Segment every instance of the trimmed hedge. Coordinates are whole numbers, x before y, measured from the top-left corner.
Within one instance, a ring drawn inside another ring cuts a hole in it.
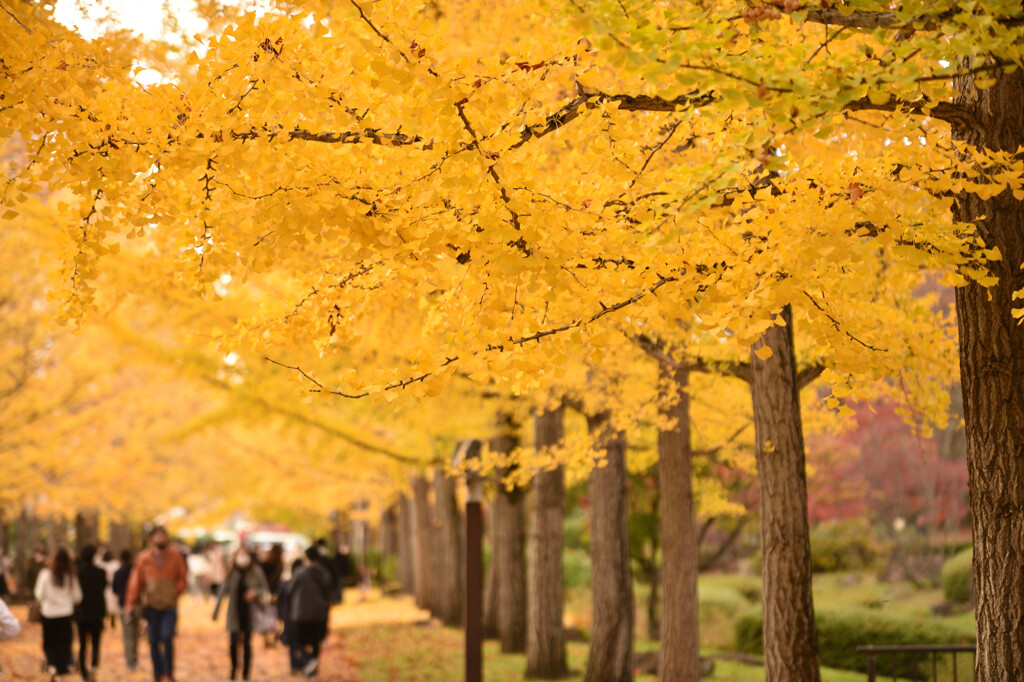
[[[944,622],[929,614],[916,617],[890,614],[883,611],[854,607],[818,609],[816,616],[820,663],[829,667],[866,672],[867,657],[855,651],[858,646],[871,645],[934,645],[976,643],[976,634],[973,627],[967,628]],[[762,655],[763,651],[763,623],[760,607],[743,612],[736,624],[736,648],[746,653]],[[916,669],[911,657],[897,656],[896,661],[898,677],[915,677],[926,673],[925,664],[930,668],[930,660],[918,659]],[[886,671],[890,665],[888,655],[885,661]]]
[[[941,573],[941,581],[945,599],[951,603],[967,603],[971,602],[972,550],[968,548],[953,556],[943,565]]]

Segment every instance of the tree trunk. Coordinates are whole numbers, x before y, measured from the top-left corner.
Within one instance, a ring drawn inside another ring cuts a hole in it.
[[[633,637],[634,605],[629,547],[627,481],[624,434],[612,430],[608,412],[586,418],[590,434],[603,452],[608,463],[591,471],[589,484],[593,605],[593,626],[584,682],[631,682],[633,678]]]
[[[58,517],[50,517],[49,521],[48,538],[48,548],[51,555],[56,552],[58,547],[68,547],[68,526],[67,519],[62,515]]]
[[[564,627],[563,622],[564,594],[562,557],[565,496],[563,470],[559,467],[553,470],[540,472],[533,478],[530,511],[528,570],[527,639],[527,678],[560,679],[568,676]],[[537,414],[535,418],[535,442],[538,449],[555,445],[563,439],[563,411],[559,408]]]
[[[1000,279],[990,288],[971,283],[956,292],[974,551],[974,576],[978,638],[975,678],[980,682],[999,682],[1024,678],[1024,525],[1024,327],[1011,317],[1012,308],[1024,306],[1024,300],[1013,300],[1013,292],[1024,287],[1024,204],[1008,190],[986,201],[970,194],[959,196],[953,207],[955,221],[974,223],[987,248],[998,248],[1003,258],[991,264],[991,272]],[[1012,74],[987,73],[983,76],[997,75],[995,86],[978,91],[972,77],[964,77],[956,84],[963,94],[957,102],[968,109],[976,128],[954,127],[954,138],[970,144],[1015,155],[1024,143],[1024,76],[1019,69]]]
[[[662,397],[662,416],[672,421],[671,427],[659,431],[658,440],[663,597],[659,678],[666,682],[698,682],[700,677],[699,661],[698,568],[699,559],[695,507],[692,483],[692,458],[688,387],[690,371],[683,369],[673,370],[662,365],[660,372]]]
[[[402,586],[403,591],[408,594],[415,594],[416,582],[415,578],[414,529],[414,516],[412,500],[403,492],[398,501],[398,526],[399,540],[398,563],[398,579]]]
[[[421,608],[430,610],[432,599],[432,543],[433,537],[431,512],[429,498],[429,483],[423,475],[416,475],[412,480],[413,495],[414,519],[415,570],[414,574],[416,603]]]
[[[29,562],[38,538],[38,520],[23,509],[17,520],[16,531],[17,537],[16,541],[17,553],[15,568],[19,596],[25,599],[29,596],[35,585],[28,585]]]
[[[492,514],[493,542],[492,564],[495,568],[496,593],[495,598],[497,631],[503,653],[523,653],[526,649],[526,596],[527,592],[526,559],[526,517],[525,492],[517,487],[509,488],[500,481],[510,473],[510,469],[504,467],[499,470],[498,488]],[[504,415],[499,415],[499,427],[503,432],[491,440],[491,448],[495,453],[511,454],[519,444],[517,425]]]
[[[767,682],[819,682],[820,676],[812,591],[804,445],[793,341],[791,309],[785,306],[779,316],[786,326],[772,325],[751,348],[751,383],[760,497],[764,625],[764,653]],[[765,345],[773,351],[770,358],[762,360],[754,352]]]
[[[86,545],[90,545],[96,547],[99,542],[99,515],[96,510],[78,511],[74,518],[75,536],[75,551],[78,555]]]
[[[109,524],[109,548],[116,558],[123,550],[132,550],[132,538],[131,527],[127,524],[123,522],[117,522],[111,521]]]
[[[463,622],[463,579],[464,571],[461,515],[456,499],[456,483],[455,478],[447,477],[442,467],[436,467],[434,481],[437,543],[434,547],[434,552],[440,560],[439,571],[435,574],[437,578],[438,594],[436,615],[446,625],[459,628]]]
[[[348,529],[348,515],[344,512],[336,509],[331,513],[332,523],[331,535],[334,547],[351,544]]]

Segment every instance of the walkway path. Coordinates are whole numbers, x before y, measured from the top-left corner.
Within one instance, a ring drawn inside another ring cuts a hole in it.
[[[211,682],[229,679],[228,635],[224,628],[223,614],[219,623],[211,622],[212,602],[200,603],[187,596],[180,604],[180,619],[176,644],[176,678],[178,682]],[[42,659],[41,628],[38,624],[23,626],[23,634],[15,640],[0,645],[0,665],[5,670],[1,680],[29,680],[43,682],[49,681],[48,676],[40,672]],[[139,670],[127,672],[124,661],[120,626],[115,630],[105,629],[102,645],[101,664],[96,676],[97,682],[149,682],[153,679],[149,659],[148,645],[144,640],[139,647]],[[345,652],[343,631],[333,626],[332,631],[325,645],[319,679],[324,682],[361,682],[354,662]],[[266,649],[261,639],[254,635],[252,680],[259,682],[272,682],[291,679],[286,650],[280,643],[274,648]],[[335,608],[335,622],[349,620],[353,611],[358,611],[360,606]],[[11,609],[23,624],[27,613],[25,607],[15,607]],[[63,677],[69,682],[83,679],[76,674]]]

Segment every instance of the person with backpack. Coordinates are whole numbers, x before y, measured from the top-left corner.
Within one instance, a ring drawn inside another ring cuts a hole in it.
[[[105,593],[107,585],[106,571],[95,564],[96,548],[87,544],[80,552],[78,568],[78,578],[83,598],[75,611],[79,640],[79,670],[85,680],[93,679],[92,671],[99,667],[101,636],[106,615],[106,604]],[[87,653],[91,645],[91,669],[87,664]]]
[[[152,661],[154,678],[158,682],[173,682],[174,656],[173,640],[175,635],[178,613],[177,607],[178,599],[187,589],[187,571],[185,559],[177,550],[171,547],[167,531],[160,525],[150,531],[148,548],[139,554],[129,580],[125,603],[126,618],[139,603],[143,604]]]
[[[318,549],[314,544],[306,552],[307,563],[292,577],[289,594],[291,617],[294,624],[297,643],[301,651],[302,672],[308,677],[315,677],[319,669],[320,647],[327,634],[329,613],[331,602],[333,583],[331,574],[322,561]]]
[[[43,646],[48,671],[54,679],[68,673],[71,664],[72,636],[72,620],[76,605],[82,601],[83,596],[72,559],[67,549],[61,546],[47,566],[40,570],[34,588],[34,595],[39,604],[40,615],[42,624]]]
[[[252,654],[251,638],[258,612],[262,605],[269,600],[270,595],[266,578],[261,567],[253,562],[252,556],[243,546],[234,553],[229,573],[219,591],[212,619],[216,621],[222,602],[226,597],[228,602],[226,623],[230,638],[231,679],[236,680],[238,672],[238,650],[240,646],[243,651],[243,658],[241,672],[243,680],[249,680]]]

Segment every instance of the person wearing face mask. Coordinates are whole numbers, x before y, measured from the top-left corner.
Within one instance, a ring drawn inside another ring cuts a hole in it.
[[[229,573],[219,591],[212,619],[217,620],[222,602],[227,598],[227,611],[226,626],[230,636],[231,680],[236,679],[239,671],[238,660],[238,648],[242,648],[242,661],[241,674],[243,680],[249,680],[252,654],[251,638],[259,607],[269,601],[269,590],[267,580],[260,566],[254,563],[251,553],[244,547],[240,547],[233,556]]]
[[[158,526],[149,533],[149,546],[139,554],[129,579],[124,608],[125,617],[129,616],[140,602],[144,607],[143,616],[147,621],[147,630],[153,667],[154,679],[158,682],[173,682],[173,643],[178,615],[177,600],[187,587],[187,570],[184,558],[178,551],[170,547],[168,534],[162,526]]]

